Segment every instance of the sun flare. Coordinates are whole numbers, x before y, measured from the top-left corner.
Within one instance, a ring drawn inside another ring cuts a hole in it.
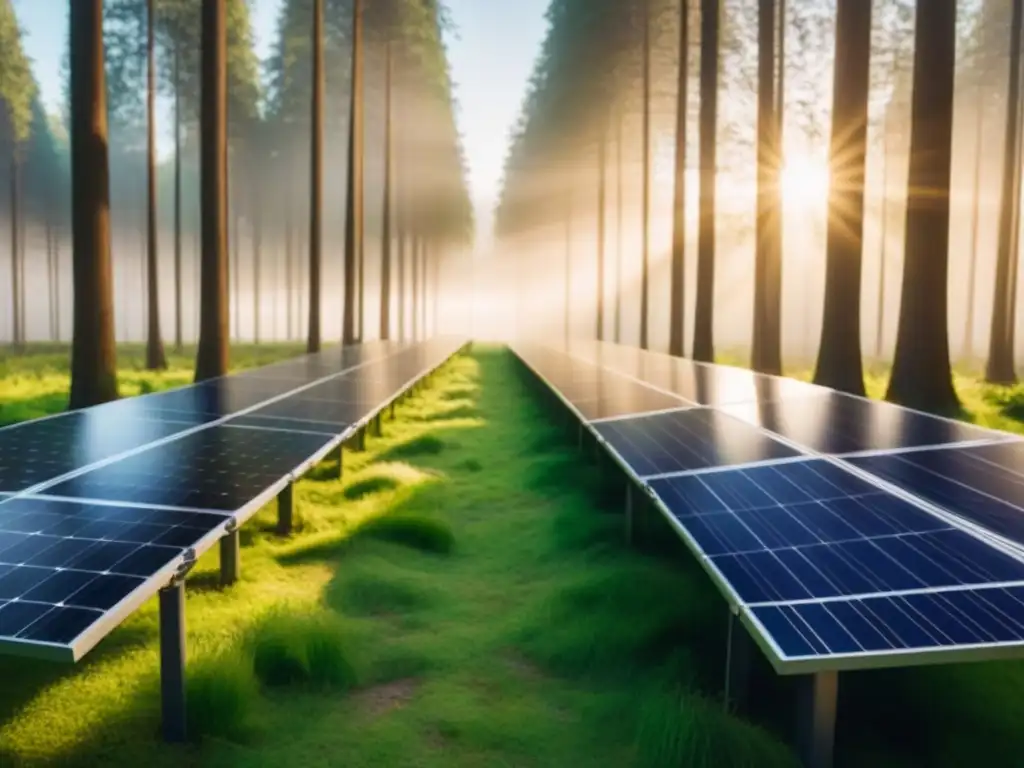
[[[788,209],[803,209],[817,207],[826,204],[829,190],[829,176],[827,164],[805,156],[798,155],[787,160],[781,172],[781,184],[784,202]]]

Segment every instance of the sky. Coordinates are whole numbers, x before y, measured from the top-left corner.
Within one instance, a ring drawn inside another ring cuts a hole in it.
[[[458,104],[457,121],[465,148],[471,194],[477,214],[479,240],[486,244],[499,189],[509,134],[517,118],[531,71],[546,29],[544,13],[548,0],[447,0],[456,30],[447,42]],[[14,6],[24,33],[24,46],[32,61],[45,106],[52,112],[60,107],[62,85],[60,73],[66,38],[69,0],[14,0]],[[281,0],[251,0],[257,54],[265,59],[273,42]],[[165,103],[158,113],[161,155],[169,150],[170,109]]]

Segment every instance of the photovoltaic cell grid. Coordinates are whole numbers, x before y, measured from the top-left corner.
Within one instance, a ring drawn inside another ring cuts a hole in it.
[[[164,409],[138,398],[0,431],[0,444],[25,449],[45,468],[38,476],[37,493],[0,494],[0,650],[75,661],[168,579],[189,551],[203,550],[223,535],[228,525],[292,472],[321,453],[346,429],[342,424],[322,433],[221,424],[213,425],[197,417],[205,413],[206,395],[196,396],[193,410]],[[410,346],[393,346],[387,358],[345,353],[348,360],[367,360],[360,366],[297,392],[315,392],[324,408],[332,403],[331,397],[354,394],[353,423],[360,422],[425,372],[447,359],[460,345],[454,340],[437,340]],[[249,376],[255,387],[227,378],[213,382],[223,391],[241,394],[243,403],[260,393],[278,390]],[[60,445],[54,452],[37,455],[27,434],[44,446],[46,438]],[[152,417],[169,413],[197,418],[163,422]],[[250,406],[211,409],[215,415]],[[203,423],[208,426],[184,435],[184,431]],[[76,464],[66,453],[89,459]],[[285,393],[304,385],[293,380]],[[90,464],[114,457],[113,461],[90,468]]]
[[[875,404],[823,390],[786,391],[783,385],[764,398],[741,403],[729,396],[716,399],[731,402],[715,410],[695,409],[596,423],[593,427],[647,485],[720,585],[727,591],[780,672],[895,665],[934,658],[989,658],[1024,653],[1024,565],[1020,558],[917,504],[886,491],[884,485],[844,469],[844,462],[815,458],[813,454],[849,454],[871,450],[873,455],[848,457],[849,463],[947,511],[1024,545],[1024,441],[1003,441],[997,434],[884,404]],[[604,345],[592,350],[598,358],[656,379],[670,367],[662,360]],[[758,454],[759,446],[774,443],[767,431],[807,447],[806,455]],[[752,427],[755,438],[733,429],[734,417]],[[960,445],[887,454],[928,445],[933,441]]]

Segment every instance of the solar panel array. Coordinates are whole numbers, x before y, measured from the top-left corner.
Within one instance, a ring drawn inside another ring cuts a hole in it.
[[[229,530],[244,522],[287,484],[425,374],[443,363],[463,345],[459,339],[438,339],[412,344],[376,342],[304,357],[175,390],[133,398],[0,429],[0,651],[75,661],[171,578],[185,560],[204,552]]]
[[[791,380],[598,342],[583,341],[564,348],[534,344],[518,345],[515,352],[587,425],[616,460],[643,485],[729,599],[779,672],[790,673],[1024,655],[1024,441],[1003,433]]]

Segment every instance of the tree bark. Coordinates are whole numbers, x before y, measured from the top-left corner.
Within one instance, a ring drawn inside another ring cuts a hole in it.
[[[177,45],[174,52],[174,152],[174,248],[175,334],[175,350],[180,352],[183,345],[183,313],[182,256],[182,204],[181,195],[182,191],[181,132],[181,100],[180,95],[181,87],[179,57]]]
[[[360,228],[358,222],[362,215],[361,194],[362,190],[359,169],[362,148],[361,135],[362,112],[361,105],[362,61],[362,0],[353,0],[350,102],[346,207],[344,297],[342,340],[343,345],[352,345],[356,340],[356,321],[355,308],[356,292],[355,271],[357,267]]]
[[[324,87],[323,36],[323,0],[314,0],[313,15],[313,88],[311,112],[310,209],[308,306],[307,353],[319,352],[321,345],[321,289],[323,181],[322,177],[323,155],[323,109]],[[346,263],[346,287],[348,280],[348,264]],[[346,295],[346,312],[349,303]],[[350,176],[352,159],[350,151]]]
[[[1016,382],[1014,340],[1016,307],[1019,218],[1021,180],[1020,67],[1022,23],[1024,23],[1024,0],[1013,0],[1009,59],[1010,69],[1008,82],[998,247],[988,357],[985,378],[990,383],[1011,384]]]
[[[420,299],[419,284],[420,279],[419,270],[419,253],[422,246],[422,239],[420,235],[414,234],[412,238],[411,255],[411,290],[412,296],[411,309],[411,337],[413,341],[419,341],[419,303]]]
[[[427,304],[428,284],[429,280],[428,275],[428,261],[433,261],[435,257],[431,251],[428,259],[428,251],[430,251],[430,242],[425,238],[421,240],[419,273],[421,290],[420,313],[420,319],[421,339],[427,339]]]
[[[649,347],[648,329],[649,317],[649,262],[650,196],[650,128],[651,98],[651,54],[650,35],[651,15],[650,8],[652,0],[644,0],[643,6],[642,63],[642,186],[642,205],[641,222],[642,234],[641,255],[640,316],[639,347],[646,351]]]
[[[252,227],[253,291],[253,315],[254,327],[253,336],[255,345],[261,342],[261,300],[262,236],[262,197],[259,180],[255,180],[250,192],[252,203]]]
[[[167,362],[161,335],[159,309],[158,238],[156,178],[157,174],[155,128],[155,99],[156,95],[154,18],[155,12],[155,0],[147,0],[147,210],[147,249],[146,272],[147,320],[146,365],[148,370],[166,370]]]
[[[46,212],[44,222],[48,294],[49,324],[49,337],[51,342],[55,342],[57,338],[57,309],[56,272],[53,227],[49,212]]]
[[[904,270],[895,359],[886,399],[908,406],[931,411],[953,411],[960,405],[952,383],[949,355],[947,315],[948,273],[948,244],[956,26],[956,0],[932,0],[918,5],[915,26],[915,45]]]
[[[389,39],[385,47],[386,68],[385,73],[384,164],[382,227],[382,237],[379,339],[390,340],[391,245],[392,153],[393,128],[392,123],[392,45]]]
[[[227,143],[226,122],[226,49],[225,0],[202,0],[201,63],[201,221],[202,252],[201,256],[200,329],[196,368],[196,382],[225,375],[228,369],[229,305],[227,268],[228,260],[226,236],[227,201],[225,192]]]
[[[861,396],[865,395],[860,338],[860,323],[865,179],[871,36],[871,4],[858,0],[838,0],[830,156],[830,184],[826,242],[826,285],[820,349],[814,379],[815,383]]]
[[[398,340],[404,342],[406,338],[406,315],[407,299],[406,276],[406,253],[407,249],[406,222],[406,202],[401,174],[397,178],[396,202],[397,208],[396,214],[397,236],[396,250],[397,266],[397,322]]]
[[[572,287],[572,225],[573,213],[571,179],[567,182],[569,186],[566,192],[564,220],[564,286],[563,307],[564,317],[563,338],[567,344],[571,336],[571,309]]]
[[[701,44],[699,138],[700,184],[699,205],[698,252],[694,340],[692,355],[697,361],[714,362],[713,328],[714,296],[717,151],[717,108],[718,92],[720,0],[701,0]]]
[[[71,153],[74,316],[69,407],[73,409],[88,407],[118,398],[114,331],[110,238],[106,92],[103,32],[103,0],[77,0],[70,4]]]
[[[293,207],[291,203],[291,195],[286,202],[284,239],[285,280],[286,299],[285,303],[286,315],[286,340],[290,342],[294,339],[294,293],[295,289],[293,272],[294,268],[293,235]]]
[[[686,180],[686,165],[688,102],[688,66],[689,0],[681,0],[679,12],[679,57],[677,77],[674,196],[673,211],[673,237],[671,270],[670,305],[669,354],[682,357],[684,353],[685,307]]]
[[[757,120],[757,199],[752,344],[751,367],[758,372],[780,374],[779,346],[777,337],[772,338],[775,324],[772,317],[773,265],[776,258],[774,232],[776,225],[775,217],[782,215],[778,208],[778,148],[776,138],[778,123],[775,111],[775,0],[758,0],[758,97]]]

